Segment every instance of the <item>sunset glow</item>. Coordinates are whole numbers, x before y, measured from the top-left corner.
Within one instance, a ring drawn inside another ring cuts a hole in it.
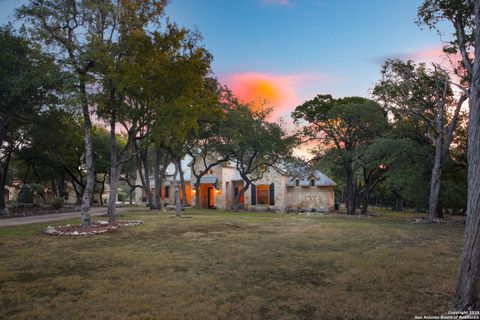
[[[292,86],[294,81],[289,76],[277,76],[251,72],[253,73],[247,73],[237,74],[227,77],[226,82],[233,92],[242,102],[251,104],[255,108],[270,106],[276,109],[284,106],[290,103],[294,103],[297,99],[294,90]]]
[[[317,82],[323,80],[319,75],[299,74],[291,74],[283,75],[254,72],[247,72],[245,73],[232,74],[221,79],[232,91],[241,102],[251,104],[254,109],[269,107],[273,108],[272,118],[280,118],[291,111],[306,98],[299,94],[299,87],[307,82]]]

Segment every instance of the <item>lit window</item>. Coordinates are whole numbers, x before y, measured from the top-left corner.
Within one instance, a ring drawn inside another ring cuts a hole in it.
[[[295,186],[298,186],[296,187],[300,186],[300,182],[299,179],[296,179],[295,182]]]
[[[257,188],[257,204],[269,204],[269,185],[258,185]]]

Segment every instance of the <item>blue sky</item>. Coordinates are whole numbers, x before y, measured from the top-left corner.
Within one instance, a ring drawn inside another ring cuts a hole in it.
[[[328,92],[337,96],[354,95],[368,96],[368,90],[379,77],[379,70],[382,60],[389,56],[400,56],[416,58],[424,52],[428,53],[440,47],[440,40],[436,33],[428,30],[422,30],[414,23],[418,6],[423,2],[419,0],[388,1],[382,0],[281,0],[277,1],[253,0],[234,1],[218,0],[172,0],[167,12],[174,20],[187,27],[198,27],[205,37],[205,43],[215,57],[214,70],[221,79],[233,74],[248,72],[275,75],[287,75],[308,74],[312,77],[297,88],[298,95],[304,98],[317,92]]]
[[[417,9],[423,0],[404,0],[400,1],[380,0],[171,0],[166,12],[172,20],[185,27],[196,28],[203,34],[205,46],[214,54],[213,70],[219,79],[227,84],[244,99],[260,99],[265,91],[271,103],[277,108],[277,115],[286,115],[298,104],[318,93],[330,93],[337,97],[352,95],[368,96],[369,90],[378,79],[381,62],[387,57],[405,57],[419,61],[435,59],[441,45],[439,37],[435,32],[421,29],[414,23]],[[0,0],[0,22],[6,23],[19,1]]]

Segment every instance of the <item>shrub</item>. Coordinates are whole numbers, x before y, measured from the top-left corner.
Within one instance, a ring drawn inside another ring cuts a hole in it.
[[[23,184],[25,185],[22,185],[17,197],[17,202],[20,204],[34,203],[34,191],[31,185],[27,184]]]
[[[123,202],[124,202],[128,200],[127,198],[127,194],[123,192],[118,192],[118,201]]]
[[[62,198],[54,198],[51,202],[51,206],[56,210],[57,210],[63,207],[64,203],[64,199]]]
[[[42,185],[37,183],[33,183],[31,184],[23,184],[17,198],[17,203],[21,205],[29,204],[33,204],[35,205],[39,203],[44,201],[44,189]]]

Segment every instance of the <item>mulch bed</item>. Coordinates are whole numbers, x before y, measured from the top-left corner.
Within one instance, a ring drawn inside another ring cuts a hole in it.
[[[80,225],[69,225],[53,227],[54,226],[48,226],[43,232],[49,235],[76,236],[83,236],[100,234],[116,230],[119,228],[129,226],[140,225],[144,223],[142,220],[120,220],[114,224],[110,224],[106,221],[102,221],[92,222],[89,227],[83,227]]]

